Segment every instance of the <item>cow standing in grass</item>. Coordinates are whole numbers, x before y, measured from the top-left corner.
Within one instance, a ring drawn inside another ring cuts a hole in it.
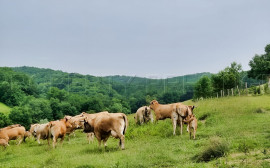
[[[120,139],[119,144],[119,145],[123,150],[125,148],[124,143],[125,145],[125,134],[128,124],[128,120],[126,115],[122,113],[113,113],[101,112],[103,113],[90,114],[85,118],[84,123],[84,132],[87,133],[94,132],[95,135],[99,143],[99,148],[102,140],[105,148],[107,145],[106,143],[109,137],[112,136],[116,138]]]
[[[55,148],[57,141],[58,138],[62,138],[61,139],[60,143],[62,144],[66,134],[67,130],[67,128],[73,127],[72,126],[68,120],[68,118],[64,118],[64,119],[49,122],[49,126],[50,136],[48,136],[53,138],[53,148]]]
[[[171,118],[173,127],[173,135],[175,135],[176,128],[177,124],[177,121],[180,125],[180,132],[182,136],[183,118],[184,118],[188,115],[191,115],[193,109],[190,108],[190,106],[187,106],[181,103],[165,104],[159,104],[157,100],[154,100],[150,102],[150,107],[154,112],[156,116],[156,121],[161,120],[163,120],[167,118]]]

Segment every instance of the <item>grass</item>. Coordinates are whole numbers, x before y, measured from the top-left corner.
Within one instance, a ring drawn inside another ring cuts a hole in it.
[[[237,97],[203,100],[195,103],[190,101],[184,102],[187,104],[195,104],[197,107],[194,112],[199,120],[196,140],[189,140],[189,135],[184,131],[183,135],[179,135],[179,130],[176,136],[172,136],[172,125],[170,119],[153,124],[148,124],[140,126],[135,125],[133,115],[129,115],[129,128],[127,129],[125,149],[123,151],[118,148],[118,140],[111,138],[108,141],[108,148],[99,150],[96,139],[93,144],[87,144],[86,135],[77,130],[75,137],[71,137],[70,141],[65,140],[62,146],[52,149],[44,140],[42,145],[38,145],[36,141],[29,139],[18,147],[13,141],[7,149],[0,149],[0,167],[78,167],[82,168],[91,167],[190,167],[270,167],[270,129],[269,125],[270,121],[270,95],[260,96]],[[210,153],[210,159],[202,160],[196,158],[205,152]],[[213,151],[218,151],[218,157],[211,157]]]
[[[2,113],[8,115],[10,112],[11,108],[10,108],[4,104],[0,102],[0,113]]]

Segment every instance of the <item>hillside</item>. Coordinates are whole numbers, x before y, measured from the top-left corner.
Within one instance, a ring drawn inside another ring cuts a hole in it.
[[[10,114],[9,113],[11,109],[11,108],[2,103],[0,103],[0,113],[6,114]]]
[[[269,139],[270,135],[270,127],[268,126],[270,121],[270,106],[269,104],[270,98],[269,94],[264,96],[234,97],[204,100],[196,103],[190,101],[184,102],[187,104],[194,104],[199,107],[194,111],[199,121],[196,140],[189,140],[189,136],[185,131],[181,137],[178,131],[176,136],[172,136],[172,125],[169,119],[157,123],[140,126],[135,125],[133,115],[129,115],[129,125],[126,136],[126,149],[122,151],[117,148],[118,140],[111,138],[108,141],[108,149],[98,150],[96,139],[93,144],[88,144],[85,134],[78,130],[76,133],[76,137],[72,137],[70,141],[65,140],[62,147],[60,146],[53,150],[52,148],[47,146],[47,142],[44,140],[42,145],[38,145],[36,141],[28,139],[20,146],[16,146],[14,142],[5,150],[0,153],[1,167],[15,167],[19,165],[22,167],[125,167],[269,167],[270,149],[270,143]],[[221,151],[221,157],[217,159],[212,157]],[[200,162],[202,155],[204,159],[209,159],[212,161]],[[214,155],[210,149],[215,149]]]

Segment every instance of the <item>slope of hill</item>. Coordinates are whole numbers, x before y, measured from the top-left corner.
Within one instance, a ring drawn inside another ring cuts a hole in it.
[[[0,152],[1,167],[40,167],[199,167],[269,167],[270,149],[270,127],[268,126],[270,121],[270,106],[269,104],[270,98],[269,94],[262,96],[230,97],[216,99],[211,99],[200,101],[195,103],[190,101],[184,103],[196,105],[199,107],[194,111],[198,120],[198,127],[196,140],[189,140],[189,135],[184,130],[183,135],[179,135],[179,130],[176,136],[172,136],[172,125],[169,119],[153,124],[150,123],[142,126],[135,125],[133,115],[129,115],[129,124],[126,135],[126,150],[120,150],[117,148],[118,144],[118,140],[111,138],[108,141],[108,146],[105,151],[103,147],[100,151],[96,139],[93,144],[88,144],[85,134],[78,130],[75,137],[71,137],[71,141],[65,140],[62,146],[58,146],[55,150],[48,146],[45,140],[40,146],[32,139],[27,139],[26,142],[17,147],[13,141],[7,149]],[[200,160],[205,158],[205,161]]]
[[[11,109],[11,108],[0,102],[0,113],[7,114],[5,115],[9,114],[9,113]]]

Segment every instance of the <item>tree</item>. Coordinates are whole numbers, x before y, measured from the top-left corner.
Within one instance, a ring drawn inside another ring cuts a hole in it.
[[[67,92],[65,90],[61,90],[55,87],[54,87],[50,88],[50,89],[47,95],[48,100],[49,99],[54,98],[59,100],[60,102],[66,100],[67,96]]]
[[[256,54],[252,59],[251,61],[250,59],[249,65],[251,68],[250,72],[249,70],[248,72],[248,76],[252,78],[266,77],[270,77],[270,44],[267,44],[265,48],[265,54],[259,55]]]
[[[221,90],[229,89],[237,87],[239,84],[240,86],[240,81],[242,72],[242,68],[241,64],[237,64],[236,62],[232,62],[230,67],[227,67],[223,70],[218,73],[219,74],[213,75],[211,77],[212,83],[214,90],[214,92],[218,92]]]
[[[211,81],[208,76],[205,76],[201,77],[199,81],[195,84],[194,94],[194,98],[199,98],[204,97],[202,98],[207,98],[212,96],[213,90]]]
[[[15,106],[19,105],[21,101],[22,101],[24,96],[25,96],[22,90],[20,90],[20,88],[18,84],[14,83],[12,84],[6,81],[0,83],[0,102],[2,102],[6,104],[7,105],[11,106]]]
[[[11,122],[10,121],[8,117],[9,116],[7,116],[4,114],[0,112],[0,128],[2,128],[6,126],[10,125]]]
[[[48,100],[44,99],[40,99],[32,98],[27,105],[29,107],[29,111],[32,117],[32,121],[33,123],[37,123],[41,121],[39,120],[45,119],[52,120],[53,118],[52,110],[50,106],[50,102]]]
[[[9,117],[13,124],[14,123],[23,125],[26,129],[29,129],[30,125],[32,122],[31,116],[29,108],[25,106],[19,107],[15,106],[17,107],[14,107],[11,111],[9,115]]]

